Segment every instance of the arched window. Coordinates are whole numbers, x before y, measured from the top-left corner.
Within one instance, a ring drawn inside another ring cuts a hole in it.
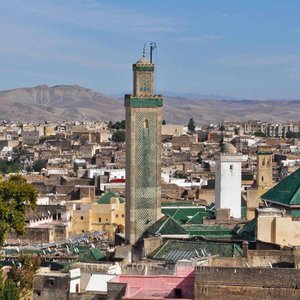
[[[149,123],[148,119],[145,119],[144,122],[144,128],[149,128]]]

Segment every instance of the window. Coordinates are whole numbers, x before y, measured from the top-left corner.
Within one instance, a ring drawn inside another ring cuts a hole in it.
[[[116,218],[118,218],[118,214],[116,214]]]
[[[174,298],[182,298],[182,290],[179,288],[175,288],[174,291]]]
[[[54,286],[55,279],[53,278],[48,278],[48,282],[49,286]]]
[[[81,220],[83,220],[83,216],[81,216]]]
[[[144,122],[144,128],[149,128],[149,123],[148,119],[145,119]]]
[[[122,214],[122,218],[124,218],[124,214]]]
[[[233,165],[230,165],[230,170],[233,170]]]
[[[262,176],[261,180],[264,181],[264,177]]]
[[[101,218],[99,218],[99,222],[101,222]]]

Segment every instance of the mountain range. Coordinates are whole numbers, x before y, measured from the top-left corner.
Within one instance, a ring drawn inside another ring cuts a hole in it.
[[[50,87],[46,85],[42,85],[34,87],[22,88],[10,90],[0,91],[0,120],[12,121],[45,121],[82,120],[83,113],[88,120],[116,121],[124,118],[124,108],[122,99],[110,97],[96,91],[76,85],[62,85]],[[179,124],[186,124],[190,118],[193,118],[197,124],[205,124],[227,120],[231,121],[240,120],[246,121],[252,119],[273,122],[278,122],[299,121],[300,109],[300,100],[262,100],[208,99],[198,98],[195,94],[193,97],[171,96],[166,96],[164,100],[163,117],[168,123]]]

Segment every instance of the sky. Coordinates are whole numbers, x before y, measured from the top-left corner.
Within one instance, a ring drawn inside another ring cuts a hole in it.
[[[121,0],[117,1],[83,0],[0,0],[0,90],[41,85],[77,84],[110,95],[131,91],[132,87],[132,64],[142,56],[142,49],[144,44],[152,41],[158,45],[154,58],[156,66],[156,90],[168,93],[214,95],[252,99],[300,99],[300,1],[292,0],[253,0],[249,1],[221,0]]]

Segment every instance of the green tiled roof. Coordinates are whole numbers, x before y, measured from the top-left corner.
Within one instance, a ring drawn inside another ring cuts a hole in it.
[[[206,217],[213,217],[213,213],[210,211],[200,211],[198,212],[191,218],[185,223],[188,224],[203,224],[203,219]]]
[[[102,251],[96,248],[90,248],[88,251],[81,255],[78,259],[79,262],[97,262],[102,260],[106,258],[106,254]]]
[[[211,242],[205,241],[198,241],[176,240],[169,240],[152,254],[151,253],[151,258],[159,260],[165,260],[167,256],[171,253],[175,251],[185,252],[196,251],[201,257],[202,250],[207,254],[214,255],[218,255],[221,257],[233,257],[238,256],[238,257],[242,256],[243,252],[239,245],[234,243]]]
[[[188,234],[188,232],[177,222],[170,216],[164,216],[156,222],[147,229],[147,233],[154,235],[162,234],[163,235],[168,235],[175,234],[173,235],[182,234]]]
[[[98,199],[97,202],[99,204],[110,204],[110,199],[114,197],[117,197],[119,199],[120,203],[125,203],[124,199],[123,199],[116,194],[111,191],[108,191],[105,195]]]
[[[279,183],[264,194],[260,197],[264,200],[284,205],[285,206],[296,205],[300,205],[300,168],[294,172],[284,179]]]
[[[183,225],[184,229],[192,236],[203,236],[211,238],[231,238],[232,236],[232,230],[226,228],[220,225]]]
[[[177,208],[161,208],[161,212],[165,215],[173,216],[176,212],[177,210]]]
[[[175,207],[182,206],[194,206],[193,202],[183,201],[179,201],[175,202],[162,202],[161,204],[162,208],[167,207],[171,207],[171,206]]]
[[[203,217],[209,216],[210,214],[209,212],[204,209],[206,208],[201,207],[193,206],[195,207],[177,208],[174,207],[174,209],[170,208],[162,208],[162,212],[163,214],[171,216],[177,221],[181,224],[185,224],[186,223],[191,219],[198,213],[199,213],[198,220],[200,225],[201,224],[203,223]]]
[[[256,222],[256,220],[254,219],[249,222],[235,230],[233,237],[235,239],[240,239],[249,241],[255,241]]]

